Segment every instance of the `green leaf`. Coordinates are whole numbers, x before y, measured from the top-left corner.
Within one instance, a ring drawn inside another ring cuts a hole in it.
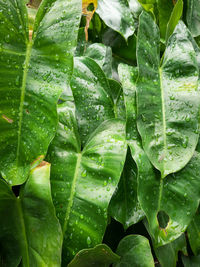
[[[110,1],[104,0],[98,0],[98,7],[96,11],[101,18],[105,23],[108,26],[114,30],[118,32],[127,40],[129,36],[133,35],[133,34],[135,30],[135,19],[134,19],[130,10],[129,5],[127,0],[108,0]]]
[[[194,254],[195,255],[196,255],[200,254],[200,219],[199,208],[198,210],[188,227],[187,230],[189,242],[191,247]]]
[[[16,197],[6,182],[0,179],[0,230],[0,247],[2,247],[1,253],[3,253],[3,263],[7,266],[16,266],[15,262],[19,264],[19,260],[22,259],[22,266],[38,266],[59,267],[61,262],[62,234],[60,225],[55,215],[55,211],[52,200],[51,195],[50,183],[49,179],[50,175],[50,164],[43,162],[43,163],[31,171],[29,178],[20,192],[20,196]]]
[[[113,264],[114,267],[134,266],[153,267],[154,265],[154,261],[153,257],[151,253],[151,250],[148,239],[142,236],[138,235],[129,235],[122,239],[119,244],[116,253],[121,256],[120,262]]]
[[[192,256],[188,257],[182,255],[182,259],[184,266],[185,267],[199,267],[200,261],[200,255],[196,256]]]
[[[40,156],[45,155],[49,144],[55,134],[57,123],[57,118],[56,105],[60,94],[66,88],[72,73],[73,63],[73,54],[76,43],[77,32],[81,14],[81,1],[45,0],[41,4],[37,14],[32,39],[29,40],[27,11],[24,1],[18,0],[9,0],[5,1],[0,1],[0,59],[1,87],[0,116],[0,173],[11,185],[21,184],[26,180],[30,169],[30,163]]]
[[[165,40],[166,33],[167,27],[167,25],[169,21],[172,11],[174,7],[173,2],[172,0],[158,0],[158,4],[159,20],[160,36],[162,40]]]
[[[56,209],[57,215],[60,220],[63,232],[64,239],[63,248],[63,264],[69,262],[78,251],[82,249],[92,247],[102,242],[103,236],[107,222],[107,208],[112,195],[118,183],[124,164],[127,146],[125,140],[125,126],[123,122],[117,119],[108,120],[102,123],[96,130],[92,132],[86,144],[81,148],[77,124],[75,118],[73,105],[69,108],[69,103],[64,103],[59,106],[60,121],[56,136],[49,149],[48,159],[52,164],[51,178],[53,199]]]
[[[200,152],[195,152],[191,160],[182,170],[175,174],[170,175],[163,179],[160,177],[160,173],[154,169],[142,148],[141,142],[137,132],[136,121],[136,103],[135,96],[137,73],[137,69],[126,65],[120,65],[119,70],[122,80],[127,82],[123,86],[127,120],[126,125],[126,137],[138,169],[138,197],[141,207],[145,213],[149,224],[149,231],[156,247],[158,246],[162,246],[176,239],[185,231],[196,211],[199,203],[200,196],[199,183],[200,172],[199,168],[200,160]],[[199,146],[197,151],[200,151]],[[165,220],[162,220],[162,215]]]
[[[195,52],[191,43],[187,36],[187,30],[184,24],[180,22],[168,42],[163,61],[160,67],[160,59],[159,44],[160,40],[159,31],[157,26],[149,14],[142,13],[139,26],[137,50],[139,73],[137,84],[138,129],[141,136],[144,149],[153,165],[161,172],[162,178],[171,173],[180,170],[186,165],[193,155],[199,137],[198,130],[199,94],[198,89],[198,67]]]
[[[114,110],[113,106],[114,104],[110,95],[110,87],[105,75],[97,63],[93,60],[89,58],[85,57],[75,58],[74,73],[71,82],[71,86],[74,97],[76,108],[76,114],[78,121],[80,136],[82,143],[84,144],[92,132],[104,121],[111,118],[114,118]]]
[[[93,266],[104,267],[109,267],[110,265],[111,264],[120,260],[120,258],[117,254],[113,253],[111,249],[106,245],[105,244],[101,244],[94,247],[95,248],[81,250],[81,251],[77,253],[73,260],[69,263],[68,267],[89,267]]]
[[[137,64],[136,63],[136,39],[137,41],[136,35],[134,35],[130,36],[127,42],[124,40],[120,34],[116,32],[109,28],[104,32],[104,33],[102,36],[102,40],[104,44],[111,47],[112,48],[113,56],[114,58],[120,60],[118,61],[122,61],[119,63],[127,63],[131,65]]]
[[[175,5],[172,12],[168,23],[166,29],[166,33],[165,40],[167,41],[169,37],[170,37],[179,21],[182,16],[183,10],[183,0],[178,0]]]
[[[112,73],[112,52],[111,48],[100,43],[92,43],[87,49],[84,55],[91,58],[97,62],[98,64],[102,69],[106,75],[107,77],[111,77]]]
[[[197,0],[187,0],[187,5],[186,18],[188,27],[191,32],[194,38],[200,35],[200,2]]]
[[[75,56],[83,56],[86,49],[87,45],[85,34],[85,29],[86,28],[83,27],[79,28],[78,35],[77,45],[76,47]]]
[[[187,254],[186,242],[184,234],[181,235],[181,236],[172,242],[163,246],[156,248],[154,248],[154,250],[159,261],[162,267],[174,267],[178,266],[176,264],[178,260],[178,252],[183,250],[184,254]]]
[[[112,97],[114,105],[113,106],[116,119],[117,118],[121,118],[119,119],[125,120],[126,118],[125,111],[124,100],[122,88],[120,84],[120,83],[115,80],[111,79],[108,79],[110,89],[110,93]]]
[[[129,151],[127,155],[126,161],[125,163],[123,172],[118,185],[117,189],[112,197],[109,207],[109,214],[116,220],[123,224],[125,230],[132,225],[136,223],[141,220],[144,216],[144,214],[139,204],[137,196],[137,168],[131,156]]]

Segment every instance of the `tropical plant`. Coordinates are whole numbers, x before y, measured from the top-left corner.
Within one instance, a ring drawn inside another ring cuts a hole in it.
[[[24,0],[0,0],[0,90],[1,94],[0,107],[0,267],[54,267],[58,266],[81,267],[120,267],[131,266],[151,267],[200,266],[200,217],[199,213],[200,189],[200,146],[199,135],[200,89],[199,83],[200,77],[200,0]]]

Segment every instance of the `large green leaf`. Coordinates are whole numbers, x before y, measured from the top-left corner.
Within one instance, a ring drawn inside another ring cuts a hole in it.
[[[110,95],[110,87],[105,75],[98,64],[93,60],[89,58],[85,57],[75,58],[75,63],[73,76],[71,82],[71,86],[73,93],[76,106],[76,114],[78,119],[78,123],[79,127],[80,137],[84,144],[90,135],[101,123],[107,119],[114,118],[114,104],[112,99]]]
[[[72,1],[58,0],[44,0],[40,6],[36,18],[32,39],[29,40],[27,11],[24,1],[18,0],[8,0],[6,1],[0,0],[0,71],[1,77],[0,86],[1,90],[0,113],[0,171],[2,176],[11,184],[21,184],[26,180],[30,167],[30,163],[40,156],[45,154],[49,144],[55,134],[57,122],[56,104],[60,94],[66,88],[72,73],[73,61],[73,55],[81,12],[81,0]]]
[[[141,14],[139,27],[137,49],[137,56],[139,72],[137,87],[138,129],[142,138],[143,147],[153,165],[161,172],[162,178],[171,173],[181,169],[186,165],[193,155],[199,137],[198,130],[199,97],[198,86],[198,67],[195,52],[191,43],[187,36],[187,29],[181,21],[176,28],[168,43],[161,66],[160,65],[160,56],[159,47],[160,37],[158,28],[150,15],[146,13]]]
[[[154,261],[153,257],[151,253],[151,250],[148,239],[142,236],[138,235],[129,235],[122,239],[119,244],[116,253],[121,256],[120,262],[114,263],[113,266],[116,267],[132,266],[153,267],[154,265]]]
[[[39,166],[32,170],[27,181],[21,190],[19,198],[15,196],[6,181],[0,180],[0,230],[0,244],[1,250],[0,254],[3,262],[3,266],[18,266],[20,260],[22,260],[22,266],[26,267],[30,266],[59,267],[61,262],[62,232],[58,221],[55,215],[55,211],[52,200],[51,195],[50,183],[49,179],[50,175],[50,163],[42,162]]]
[[[199,208],[198,210],[191,222],[187,229],[188,237],[190,244],[191,247],[194,254],[195,255],[196,255],[200,254],[200,219]]]
[[[131,149],[132,155],[136,163],[138,170],[138,196],[140,204],[147,217],[149,224],[149,231],[153,239],[155,246],[161,246],[173,241],[181,235],[186,229],[194,215],[197,209],[200,197],[200,190],[198,185],[200,181],[200,172],[199,168],[200,160],[199,146],[197,152],[195,152],[192,158],[185,168],[175,174],[170,175],[163,179],[160,177],[160,173],[154,169],[142,148],[139,136],[138,135],[136,125],[136,106],[135,95],[137,74],[137,69],[124,65],[120,65],[119,71],[123,77],[123,80],[127,81],[126,86],[123,86],[127,117],[126,132],[128,143]],[[163,216],[166,221],[163,222]]]
[[[69,264],[68,267],[89,267],[93,266],[104,267],[109,267],[110,265],[111,264],[120,260],[120,258],[117,254],[113,253],[111,249],[106,245],[105,244],[101,244],[94,247],[95,248],[81,250],[74,258]]]
[[[96,11],[107,26],[118,32],[127,40],[129,36],[133,35],[133,34],[135,30],[135,19],[134,19],[130,10],[128,1],[126,0],[108,0],[110,1],[104,0],[98,0],[98,7]]]
[[[197,0],[187,0],[187,9],[186,16],[188,28],[189,28],[193,36],[195,37],[199,35],[200,35],[200,2]]]
[[[136,165],[131,156],[129,151],[127,154],[126,162],[125,163],[123,172],[118,185],[117,189],[112,197],[109,207],[109,214],[116,220],[122,223],[125,229],[126,229],[130,226],[136,223],[144,217],[144,214],[139,204],[137,196],[137,169]]]
[[[51,178],[53,198],[57,214],[60,220],[63,232],[64,239],[63,250],[63,264],[70,261],[75,254],[81,249],[92,247],[101,243],[107,222],[107,208],[112,195],[119,181],[125,159],[126,150],[125,133],[125,126],[123,122],[117,119],[108,120],[102,123],[90,136],[86,144],[81,148],[79,135],[77,129],[77,124],[74,115],[73,104],[71,109],[69,103],[64,103],[59,106],[59,111],[60,121],[57,133],[49,149],[48,158],[52,165]]]

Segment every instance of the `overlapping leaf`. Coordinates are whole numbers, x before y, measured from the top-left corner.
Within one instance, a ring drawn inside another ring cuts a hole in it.
[[[82,150],[76,121],[74,115],[73,104],[71,110],[68,103],[64,103],[59,106],[60,120],[57,134],[49,150],[48,157],[52,165],[51,181],[52,185],[53,198],[57,213],[61,223],[64,237],[63,250],[63,264],[70,260],[79,250],[99,244],[102,240],[107,222],[107,208],[112,195],[118,183],[122,171],[126,153],[125,130],[125,126],[123,122],[117,119],[107,120],[91,133],[87,142]]]
[[[38,156],[45,155],[47,148],[55,133],[57,122],[56,104],[60,94],[66,88],[72,73],[73,61],[73,53],[76,43],[76,39],[79,22],[81,14],[81,0],[72,1],[56,0],[52,1],[48,0],[44,0],[40,6],[36,18],[32,39],[29,40],[27,11],[24,1],[18,0],[10,0],[6,1],[0,0],[0,70],[1,80],[0,85],[1,89],[0,112],[0,171],[3,177],[11,184],[21,184],[26,180],[30,167],[30,163],[35,160]]]
[[[61,262],[62,234],[59,222],[55,215],[55,210],[52,202],[49,177],[50,177],[50,164],[43,162],[43,163],[31,171],[29,178],[20,192],[20,196],[16,198],[6,181],[0,180],[0,230],[0,245],[1,249],[0,254],[1,262],[3,266],[18,266],[21,260],[23,266],[34,266],[55,267],[59,267]]]
[[[159,172],[154,169],[142,148],[139,137],[137,133],[136,122],[136,102],[134,97],[136,89],[136,69],[124,65],[120,65],[121,76],[124,75],[123,80],[129,80],[129,94],[127,87],[124,87],[124,94],[127,117],[127,124],[126,129],[127,133],[127,137],[132,154],[138,169],[138,196],[140,204],[147,217],[149,224],[149,230],[154,242],[155,246],[161,246],[173,241],[181,235],[185,231],[196,211],[200,200],[199,180],[200,174],[199,166],[200,162],[200,155],[198,151],[194,153],[192,158],[185,168],[175,174],[170,175],[163,179],[161,177]],[[162,215],[166,218],[165,224],[162,223]]]
[[[134,33],[135,29],[135,19],[134,19],[130,10],[128,1],[126,0],[108,0],[110,1],[104,0],[98,0],[98,7],[96,11],[107,26],[118,32],[127,40],[129,36],[130,36]]]
[[[138,129],[141,136],[144,149],[153,165],[161,172],[163,178],[167,175],[183,168],[191,158],[193,154],[198,141],[198,121],[199,105],[200,101],[198,88],[198,77],[199,73],[196,55],[191,42],[187,37],[187,31],[183,23],[179,23],[175,31],[169,40],[161,66],[160,61],[159,44],[160,40],[159,31],[157,26],[149,14],[142,13],[139,26],[137,50],[137,55],[139,74],[137,85],[137,89]]]
[[[138,235],[129,235],[122,239],[119,244],[116,253],[121,256],[121,258],[119,262],[113,264],[114,267],[135,266],[153,267],[154,265],[154,261],[153,257],[151,253],[151,249],[149,243],[149,242],[145,237]]]

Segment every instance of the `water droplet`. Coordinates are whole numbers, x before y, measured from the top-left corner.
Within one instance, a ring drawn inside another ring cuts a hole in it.
[[[88,235],[87,240],[87,244],[90,245],[91,245],[92,242],[90,237]]]

